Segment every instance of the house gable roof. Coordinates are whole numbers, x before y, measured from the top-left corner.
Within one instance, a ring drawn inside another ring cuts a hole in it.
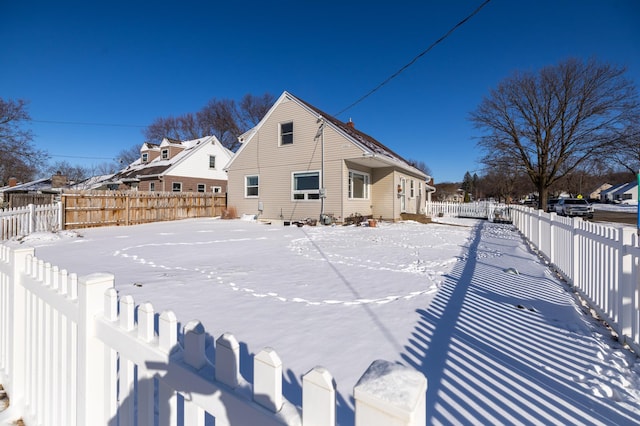
[[[162,159],[160,156],[144,164],[139,158],[124,169],[116,173],[112,178],[114,181],[126,179],[135,179],[140,177],[162,175],[170,174],[171,170],[186,159],[195,153],[199,149],[209,143],[217,144],[222,150],[231,156],[231,152],[222,145],[215,136],[207,136],[202,138],[186,141],[176,141],[172,139],[165,138],[160,146],[179,145],[182,151],[167,159]],[[149,143],[145,143],[143,147]]]
[[[615,190],[612,194],[613,195],[620,195],[629,191],[637,187],[637,182],[633,181],[622,185]]]
[[[239,141],[243,144],[229,163],[227,167],[231,165],[236,157],[241,153],[243,149],[250,141],[262,125],[267,121],[274,110],[282,103],[288,100],[295,102],[315,116],[324,119],[327,124],[331,126],[363,151],[363,154],[368,154],[387,161],[387,162],[411,171],[416,174],[424,176],[427,181],[430,177],[423,172],[413,166],[404,158],[369,135],[356,129],[352,125],[343,122],[308,103],[294,96],[285,90],[278,99],[256,126],[249,130],[239,137]]]
[[[605,190],[601,191],[601,196],[615,193],[617,191],[621,188],[627,184],[625,183],[620,184],[614,185]]]

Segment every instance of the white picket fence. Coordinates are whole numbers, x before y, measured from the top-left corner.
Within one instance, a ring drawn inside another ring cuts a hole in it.
[[[239,343],[232,334],[224,334],[215,341],[215,364],[206,355],[207,335],[201,323],[194,321],[187,323],[179,334],[176,316],[169,311],[156,314],[152,305],[146,302],[136,307],[131,296],[118,296],[114,286],[114,275],[98,273],[79,277],[37,258],[33,248],[12,248],[0,244],[0,381],[10,398],[10,407],[0,414],[0,425],[21,417],[28,426],[48,425],[76,426],[93,425],[202,425],[213,416],[216,425],[336,425],[336,388],[331,374],[322,367],[313,368],[302,377],[302,407],[295,406],[282,396],[282,363],[274,349],[266,348],[253,357],[253,383],[247,383],[240,373]],[[355,410],[354,424],[358,426],[405,425],[412,426],[426,424],[426,377],[417,371],[391,362],[379,360],[373,362],[354,388]]]
[[[530,242],[589,304],[617,333],[620,341],[627,343],[636,353],[640,353],[640,250],[638,236],[635,229],[630,227],[616,228],[574,218],[559,217],[555,214],[518,206],[512,209],[513,223]]]
[[[0,210],[0,241],[16,237],[24,236],[36,232],[49,232],[61,229],[63,218],[63,207],[61,202],[45,205],[35,205],[31,204],[27,206]]]
[[[477,218],[487,219],[493,222],[511,222],[510,209],[511,206],[506,204],[482,201],[482,202],[461,203],[447,202],[426,202],[425,215],[432,217],[454,217]]]

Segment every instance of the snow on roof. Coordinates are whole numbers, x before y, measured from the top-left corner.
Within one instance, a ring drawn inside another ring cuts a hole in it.
[[[159,157],[145,163],[139,158],[124,169],[116,173],[113,177],[113,180],[133,178],[140,175],[155,175],[163,173],[172,166],[180,161],[187,156],[190,155],[194,148],[198,146],[203,142],[214,137],[212,136],[207,136],[197,139],[185,141],[178,141],[168,138],[164,138],[161,146],[178,146],[184,150],[166,159]]]

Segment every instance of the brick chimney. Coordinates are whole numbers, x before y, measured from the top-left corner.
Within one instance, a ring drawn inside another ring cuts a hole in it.
[[[9,187],[15,187],[17,184],[17,178],[15,177],[10,177],[8,183]]]
[[[351,118],[350,118],[348,122],[347,121],[346,125],[351,128],[355,128],[355,126]]]
[[[61,174],[62,173],[58,172],[56,174],[52,176],[51,181],[51,187],[54,188],[61,188],[65,186],[68,182],[68,180],[66,176]]]

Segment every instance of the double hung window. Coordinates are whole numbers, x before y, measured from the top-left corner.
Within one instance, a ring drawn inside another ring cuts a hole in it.
[[[259,175],[251,175],[245,177],[245,198],[254,198],[259,196]]]
[[[287,122],[285,123],[280,123],[280,145],[289,145],[293,144],[293,122]]]

